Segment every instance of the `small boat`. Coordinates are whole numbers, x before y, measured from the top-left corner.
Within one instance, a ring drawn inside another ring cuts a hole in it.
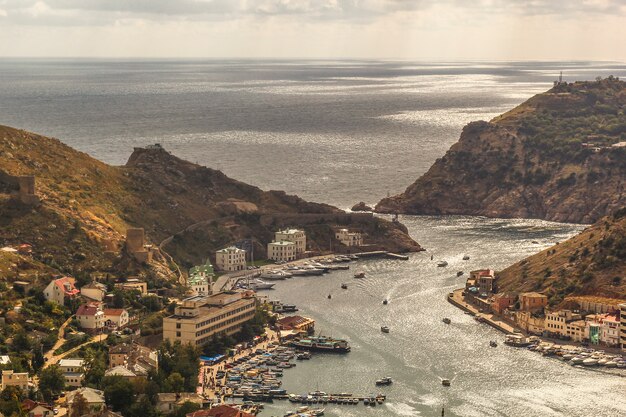
[[[437,267],[444,267],[448,266],[448,262],[446,261],[440,261],[439,263],[438,261]]]
[[[384,299],[382,303],[384,304],[382,305],[387,305],[388,304],[388,300],[386,299]]]
[[[470,260],[470,256],[466,255],[464,255],[462,259],[465,260]]]
[[[451,383],[449,379],[442,379],[442,385],[448,387],[452,384]]]
[[[459,277],[463,275],[465,273],[462,271],[458,271],[456,275],[458,276],[456,277]]]
[[[341,286],[342,289],[347,289],[348,287],[348,285],[344,283],[342,283]]]
[[[354,278],[365,278],[365,272],[358,272],[354,274]]]
[[[389,333],[389,331],[390,331],[388,326],[381,326],[381,332],[385,333]]]
[[[311,354],[312,353],[308,352],[297,353],[296,358],[298,360],[308,360],[311,358]]]
[[[446,324],[451,324],[451,320],[448,318],[444,318],[442,321]]]
[[[493,340],[489,342],[490,347],[494,347],[494,348],[498,346],[498,345],[496,341]]]
[[[330,299],[332,298],[331,294],[329,294],[327,298]]]
[[[598,359],[592,358],[586,358],[588,359],[584,359],[582,363],[585,366],[594,366],[598,364]]]
[[[392,384],[393,381],[392,381],[391,377],[385,377],[375,381],[377,386],[388,385]]]
[[[539,242],[534,240],[530,243],[535,244],[539,244]]]

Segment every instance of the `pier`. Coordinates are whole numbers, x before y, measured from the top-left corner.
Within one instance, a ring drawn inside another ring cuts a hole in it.
[[[410,258],[406,255],[403,255],[385,251],[373,251],[369,252],[365,252],[357,253],[354,254],[360,258],[365,258],[384,257],[401,260],[407,260]]]

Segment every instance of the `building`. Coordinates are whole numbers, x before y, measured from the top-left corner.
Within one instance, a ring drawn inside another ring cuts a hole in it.
[[[213,407],[209,409],[203,409],[187,414],[186,413],[186,417],[254,417],[254,415],[240,410],[233,406],[225,404],[221,404]]]
[[[99,301],[99,302],[103,301],[105,296],[107,292],[107,288],[104,284],[94,281],[82,287],[81,287],[80,291],[81,295],[88,298],[92,300]]]
[[[349,247],[356,246],[363,246],[363,238],[361,232],[351,232],[347,229],[343,228],[336,231],[335,234],[336,239],[340,241],[344,245]]]
[[[517,294],[513,292],[505,292],[501,293],[493,295],[492,307],[492,311],[497,314],[503,314],[504,311],[514,305],[517,299]]]
[[[67,415],[70,416],[72,415],[72,408],[77,395],[80,394],[86,401],[90,410],[95,411],[99,411],[104,410],[105,406],[105,401],[104,392],[99,390],[94,389],[87,387],[84,387],[68,392],[66,397],[67,407],[68,408]]]
[[[287,241],[295,243],[296,247],[296,256],[299,257],[306,252],[306,234],[303,230],[295,229],[286,229],[275,232],[275,236],[274,241]]]
[[[626,352],[626,303],[624,303],[619,305],[619,334],[620,342],[622,346],[622,351]]]
[[[150,348],[134,343],[129,344],[125,343],[110,347],[109,352],[109,368],[124,367],[137,376],[147,376],[150,371],[158,369],[158,353]]]
[[[611,314],[592,314],[585,317],[589,327],[590,340],[595,343],[601,343],[610,347],[620,347],[620,313],[618,312]]]
[[[47,301],[54,302],[60,305],[64,305],[66,299],[74,298],[79,294],[79,290],[75,286],[75,279],[70,277],[63,277],[58,279],[51,281],[44,290],[44,296]]]
[[[22,402],[22,409],[28,413],[28,417],[54,417],[54,412],[53,407],[46,403],[41,402],[37,402],[29,399],[27,399]]]
[[[61,359],[58,364],[65,378],[66,384],[67,386],[76,387],[81,387],[83,383],[85,375],[84,363],[84,359],[73,358],[75,359]]]
[[[76,313],[75,318],[79,321],[81,328],[90,331],[95,331],[104,327],[106,319],[104,313],[101,308],[99,304],[93,303],[84,304],[79,307]]]
[[[196,393],[157,393],[157,402],[156,407],[158,411],[164,414],[169,414],[178,409],[183,403],[189,402],[197,404],[201,406],[201,408],[204,403],[204,398],[200,395]]]
[[[28,389],[29,380],[29,376],[27,372],[15,372],[12,370],[3,370],[1,380],[1,389],[3,390],[9,386],[14,386],[19,388],[26,393]]]
[[[288,316],[281,318],[276,321],[276,325],[281,331],[288,330],[293,330],[297,332],[303,332],[310,333],[314,331],[315,320],[297,315],[294,316]]]
[[[562,338],[572,337],[570,333],[568,336],[568,324],[574,321],[582,320],[580,314],[574,313],[570,310],[560,310],[546,313],[545,326],[545,331],[550,335]],[[570,332],[574,330],[571,327]]]
[[[584,320],[573,320],[573,321],[566,323],[566,335],[573,341],[578,342],[582,342],[588,338],[587,322]]]
[[[118,288],[127,291],[139,291],[143,295],[147,295],[148,291],[147,283],[136,278],[132,278],[127,280],[127,281],[114,284],[115,288]]]
[[[143,376],[139,375],[130,369],[124,366],[120,365],[109,369],[105,372],[105,376],[119,376],[126,379],[133,380]]]
[[[122,328],[126,326],[129,322],[129,312],[125,309],[118,309],[106,308],[103,310],[104,316],[104,322],[107,327],[118,328]]]
[[[211,283],[215,275],[213,266],[208,259],[204,265],[195,266],[189,270],[189,277],[187,281],[187,284],[195,295],[201,295],[205,296],[211,294]]]
[[[216,265],[220,270],[229,272],[245,270],[246,268],[246,251],[233,246],[232,246],[216,251]]]
[[[267,249],[267,258],[271,260],[285,262],[292,261],[296,259],[296,243],[289,241],[276,241],[268,244]]]
[[[515,319],[518,326],[525,331],[536,335],[542,335],[545,329],[545,317],[542,315],[537,315],[533,313],[526,311],[516,311],[515,314]]]
[[[478,289],[480,294],[484,296],[489,295],[493,293],[495,289],[495,271],[491,269],[482,269],[480,270],[471,271],[469,279],[473,280],[474,284]]]
[[[256,300],[252,291],[235,292],[237,291],[218,293],[207,297],[197,296],[186,298],[176,307],[174,315],[167,317],[163,319],[163,338],[172,342],[178,341],[195,345],[201,345],[209,342],[213,335],[233,334],[239,331],[244,323],[254,317],[256,309]]]
[[[529,292],[520,294],[520,310],[525,311],[534,312],[538,312],[542,310],[547,306],[548,300],[547,296],[536,292]]]

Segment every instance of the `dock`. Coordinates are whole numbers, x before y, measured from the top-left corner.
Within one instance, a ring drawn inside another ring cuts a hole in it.
[[[368,258],[383,257],[401,260],[407,260],[410,258],[406,255],[398,254],[390,252],[384,251],[369,251],[371,252],[366,252],[356,253],[355,255],[359,257],[360,258]]]

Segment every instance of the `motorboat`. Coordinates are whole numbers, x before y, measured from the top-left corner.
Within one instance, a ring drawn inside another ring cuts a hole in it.
[[[491,342],[490,340],[490,344],[489,342],[490,347],[494,347],[494,348],[498,346],[497,342],[492,340]]]
[[[442,321],[446,324],[451,324],[451,320],[448,318],[444,318]]]
[[[377,379],[375,383],[377,386],[390,385],[391,385],[393,381],[392,381],[391,377],[385,377],[378,380]]]
[[[441,261],[437,263],[437,267],[444,267],[448,266],[448,262],[446,261]]]
[[[464,255],[462,259],[465,260],[470,260],[470,256],[466,255]]]
[[[305,271],[305,275],[320,275],[324,274],[325,271],[312,265],[304,265],[300,268]]]
[[[307,351],[307,352],[298,353],[296,356],[296,359],[299,360],[309,360],[311,357],[311,353]]]
[[[342,283],[341,286],[342,289],[347,289],[348,287],[348,285],[344,283]]]
[[[266,290],[271,289],[273,288],[275,284],[274,283],[270,283],[257,279],[252,279],[245,285],[250,289],[257,291],[255,290]]]
[[[585,366],[594,366],[598,364],[598,359],[594,358],[586,358],[588,359],[584,359],[582,363]]]
[[[459,277],[463,275],[465,273],[462,271],[458,271],[456,275],[458,276],[456,277]]]
[[[365,278],[365,272],[358,272],[354,274],[354,278]]]
[[[389,333],[390,330],[388,326],[381,326],[381,332],[385,333]]]
[[[442,385],[448,387],[452,384],[451,383],[449,379],[442,379]]]
[[[330,299],[332,298],[331,294],[329,294],[327,298]]]
[[[260,278],[272,280],[283,280],[292,277],[292,274],[288,272],[280,270],[270,270],[272,271],[265,272],[260,275]]]
[[[582,364],[585,359],[584,357],[578,356],[573,358],[569,361],[573,364]]]
[[[382,303],[383,305],[387,305],[388,304],[388,300],[386,299],[384,299]]]

